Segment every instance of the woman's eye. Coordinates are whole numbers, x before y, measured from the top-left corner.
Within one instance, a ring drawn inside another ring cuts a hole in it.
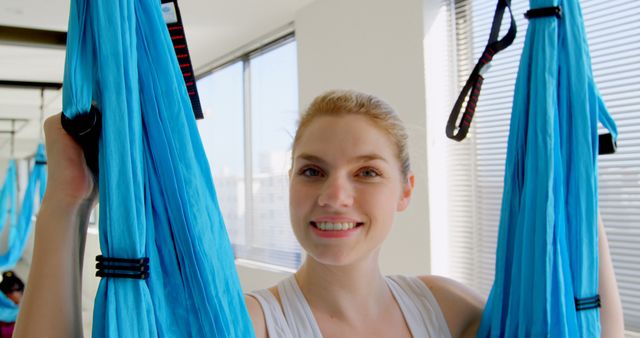
[[[373,178],[381,176],[380,172],[372,168],[366,168],[362,170],[359,173],[360,176],[368,178]]]
[[[311,167],[307,167],[309,168],[304,168],[301,170],[300,171],[300,175],[308,177],[316,177],[321,175],[320,169],[319,171],[318,169]]]

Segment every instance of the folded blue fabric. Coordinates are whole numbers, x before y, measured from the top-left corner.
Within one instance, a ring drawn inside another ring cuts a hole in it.
[[[150,277],[145,280],[102,278],[94,306],[93,337],[252,337],[254,333],[244,302],[235,268],[232,251],[217,201],[211,175],[182,76],[157,0],[72,0],[69,24],[63,98],[63,113],[70,119],[89,111],[92,102],[102,111],[102,133],[99,144],[100,239],[102,255],[106,257],[127,258],[149,257]]]
[[[598,119],[617,138],[616,127],[603,102],[595,85],[580,6],[578,0],[530,0],[530,8],[561,6],[562,17],[550,16],[530,19],[516,83],[508,144],[494,283],[477,337],[598,337],[600,333],[599,312],[597,308],[577,312],[575,300],[598,295],[597,177]]]

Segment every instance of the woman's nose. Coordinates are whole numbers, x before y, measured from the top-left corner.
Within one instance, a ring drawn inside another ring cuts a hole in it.
[[[318,199],[318,204],[322,207],[344,208],[352,206],[354,198],[353,188],[348,179],[335,176],[327,179],[323,185],[322,190]]]

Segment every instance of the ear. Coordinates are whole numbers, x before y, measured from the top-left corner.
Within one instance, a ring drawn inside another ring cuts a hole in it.
[[[398,202],[397,207],[397,211],[404,211],[408,207],[414,187],[415,183],[415,177],[413,172],[409,172],[407,176],[407,180],[403,185],[403,189],[402,194]]]

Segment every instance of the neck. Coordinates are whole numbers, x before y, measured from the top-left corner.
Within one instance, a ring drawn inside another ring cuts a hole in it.
[[[297,281],[312,310],[326,312],[345,319],[353,318],[354,314],[374,316],[383,310],[389,301],[394,300],[379,269],[377,252],[366,259],[344,266],[334,266],[321,263],[309,256],[295,275]]]

